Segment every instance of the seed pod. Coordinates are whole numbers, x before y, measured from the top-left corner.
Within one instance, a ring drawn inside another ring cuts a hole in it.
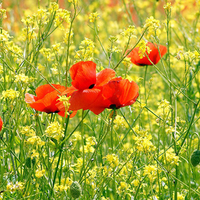
[[[82,191],[80,184],[76,181],[75,181],[71,184],[70,188],[70,192],[72,197],[75,199],[79,197],[81,195]]]
[[[194,167],[196,167],[200,162],[200,150],[196,150],[192,153],[191,158],[191,162]]]

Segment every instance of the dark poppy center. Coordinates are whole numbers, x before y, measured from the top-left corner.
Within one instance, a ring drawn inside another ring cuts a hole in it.
[[[91,89],[96,85],[94,84],[93,84],[89,86],[89,89]]]
[[[117,109],[116,105],[114,104],[112,104],[108,107],[112,109]]]

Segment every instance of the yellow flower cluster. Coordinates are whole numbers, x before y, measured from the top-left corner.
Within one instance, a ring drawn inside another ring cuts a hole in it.
[[[153,36],[154,38],[160,35],[161,32],[159,28],[160,28],[160,21],[155,19],[154,18],[152,15],[151,17],[146,19],[145,24],[143,28],[146,29],[148,29],[148,32],[147,37],[149,38]]]
[[[15,184],[9,183],[7,184],[6,189],[9,191],[13,192],[17,190],[23,190],[24,188],[24,183],[22,182],[16,182]]]
[[[20,94],[19,91],[16,91],[12,89],[7,90],[2,92],[2,97],[1,98],[5,100],[5,99],[9,99],[13,100],[18,97],[19,97]]]
[[[70,105],[69,101],[71,97],[72,96],[66,97],[64,94],[63,96],[57,95],[59,96],[58,100],[62,102],[63,102],[63,104],[65,107],[66,113],[64,114],[68,115],[69,115],[69,114],[68,110]]]
[[[128,39],[135,38],[136,38],[136,34],[135,36],[136,31],[135,26],[131,25],[128,27],[128,28],[121,33],[124,37]]]
[[[114,169],[119,165],[119,159],[117,155],[115,154],[109,154],[105,157],[106,159],[109,163],[109,164],[113,170]]]
[[[9,40],[10,37],[11,39],[11,37],[8,33],[7,31],[2,29],[0,33],[0,42],[5,42]]]
[[[96,140],[95,137],[87,137],[86,140],[86,145],[84,145],[84,152],[87,153],[93,153],[95,149],[94,148],[93,146],[96,144]],[[80,151],[82,151],[82,147],[81,146]]]
[[[36,39],[37,36],[36,33],[33,28],[27,27],[28,28],[23,28],[22,31],[21,39],[22,41],[26,41],[26,40],[30,42],[31,40]]]
[[[137,136],[133,136],[133,138],[135,141],[136,148],[138,151],[146,153],[155,151],[156,148],[151,141],[152,139],[152,135],[150,134],[148,134],[148,132],[144,130],[139,130],[139,128],[137,125],[134,129],[134,131],[139,135]]]
[[[26,126],[22,127],[21,125],[20,130],[19,132],[24,135],[29,136],[35,136],[36,134],[34,130],[33,130],[31,126]]]
[[[159,157],[159,160],[161,160],[166,164],[168,165],[166,166],[170,166],[174,164],[177,165],[179,165],[179,157],[175,155],[177,154],[174,153],[174,149],[172,148],[169,149],[164,153],[164,150],[162,150],[161,149],[160,154],[164,154],[163,155]]]
[[[89,21],[91,22],[95,22],[99,17],[99,13],[95,12],[96,13],[91,13],[89,16]]]
[[[35,175],[37,178],[40,178],[45,175],[45,170],[44,169],[42,170],[36,170]]]
[[[120,127],[123,128],[128,128],[129,127],[127,123],[123,117],[119,115],[117,115],[114,120],[114,127],[115,129],[119,129]]]
[[[54,189],[58,192],[61,192],[66,191],[70,188],[70,184],[71,185],[73,181],[68,177],[65,179],[61,179],[61,184],[55,184],[55,185]]]
[[[27,144],[36,145],[40,146],[44,146],[45,144],[45,142],[41,140],[42,139],[38,136],[35,135],[31,136],[31,137],[27,139]]]
[[[167,2],[167,4],[162,7],[168,12],[171,10],[171,2]]]
[[[64,25],[63,27],[62,23],[65,22],[69,24],[71,19],[70,18],[70,12],[68,10],[62,9],[58,9],[56,13],[54,22],[56,27],[58,27],[62,30],[64,30]]]
[[[53,122],[49,125],[45,131],[46,136],[49,137],[53,138],[57,140],[60,140],[64,135],[63,131],[64,131],[62,127],[59,123],[60,122],[54,121],[56,122]]]
[[[150,47],[146,45],[148,43],[143,40],[141,40],[137,46],[138,48],[139,46],[139,50],[138,51],[140,59],[143,59],[141,58],[145,57],[145,52],[147,52],[149,54],[151,52]]]
[[[37,18],[39,25],[41,25],[41,26],[48,23],[49,22],[49,18],[48,18],[50,14],[47,10],[48,9],[45,9],[41,8],[37,10],[36,14],[34,14],[35,18]]]
[[[96,53],[95,46],[93,41],[87,38],[85,38],[81,43],[79,47],[80,50],[76,51],[76,53],[75,57],[78,61],[79,60],[83,59],[84,61],[89,60],[93,60],[94,53]]]
[[[117,192],[120,194],[125,193],[129,188],[129,186],[126,182],[122,181],[121,180],[120,185],[117,189],[119,190]]]
[[[144,172],[143,173],[144,177],[146,174],[150,180],[150,181],[154,181],[152,180],[156,179],[157,175],[157,167],[154,165],[147,165],[144,167]]]
[[[15,82],[21,82],[27,84],[35,79],[32,77],[29,78],[29,77],[24,74],[17,74],[19,75],[15,75]]]
[[[169,102],[167,100],[163,100],[157,104],[159,105],[158,108],[157,113],[163,120],[167,120],[171,115],[170,110],[171,110],[171,106]]]
[[[5,9],[0,9],[0,15],[2,19],[3,19],[7,18],[6,11]]]

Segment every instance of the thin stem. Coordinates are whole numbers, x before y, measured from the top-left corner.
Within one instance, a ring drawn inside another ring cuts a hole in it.
[[[60,147],[60,151],[58,160],[57,165],[55,170],[54,179],[53,177],[53,182],[51,190],[50,197],[52,196],[55,183],[58,170],[58,169],[60,162],[62,154],[64,143],[61,143]],[[66,122],[64,134],[64,138],[62,139],[65,139],[66,135],[69,122],[69,115],[66,119]]]

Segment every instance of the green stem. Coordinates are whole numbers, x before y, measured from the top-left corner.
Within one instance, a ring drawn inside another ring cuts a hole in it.
[[[147,106],[147,98],[146,89],[146,85],[147,73],[148,65],[146,65],[145,68],[144,80],[144,84],[145,96],[145,102]]]
[[[68,76],[69,62],[69,54],[70,40],[71,35],[72,31],[72,26],[76,16],[76,8],[75,3],[73,3],[74,5],[74,14],[72,19],[71,22],[69,30],[68,41],[67,48],[66,63],[66,89],[67,87],[67,80]]]
[[[188,128],[186,132],[185,136],[180,146],[180,148],[177,152],[177,157],[183,145],[184,144],[187,137],[189,133],[191,127],[193,123],[194,119],[198,106],[198,105],[200,101],[200,98],[197,103],[196,105],[195,103],[195,109],[192,117]]]
[[[81,131],[82,145],[82,151],[83,165],[81,170],[80,177],[81,177],[85,167],[85,148],[84,150],[85,142],[84,132],[83,125],[84,127],[83,121],[83,120],[82,120],[81,127]],[[84,115],[84,110],[82,110],[82,119],[83,119]]]
[[[55,183],[58,170],[58,169],[60,162],[63,149],[64,143],[61,143],[60,147],[60,151],[58,160],[57,165],[55,170],[54,179],[53,177],[53,182],[51,190],[50,197],[52,196]],[[64,134],[64,138],[62,139],[65,139],[66,135],[69,122],[69,115],[66,119],[66,122]]]

